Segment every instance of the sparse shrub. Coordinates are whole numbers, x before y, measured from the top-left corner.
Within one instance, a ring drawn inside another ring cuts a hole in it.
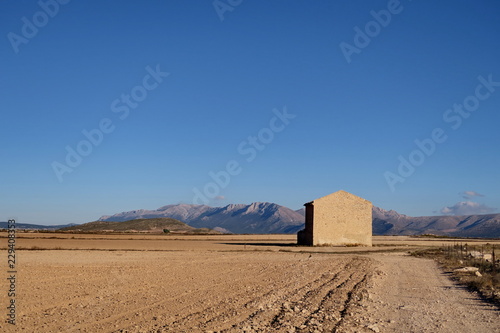
[[[168,229],[163,229],[163,232],[166,234],[170,233],[170,230]]]

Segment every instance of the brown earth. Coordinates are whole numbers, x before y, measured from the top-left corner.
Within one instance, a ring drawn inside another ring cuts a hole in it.
[[[442,245],[446,240],[379,237],[372,248],[302,247],[292,246],[294,239],[291,235],[167,236],[24,234],[19,233],[15,246],[26,249],[17,251],[17,326],[5,323],[6,310],[0,323],[0,332],[294,332],[500,332],[500,315],[498,309],[480,301],[477,296],[453,284],[437,267],[434,261],[406,256],[405,251],[423,246]],[[8,287],[3,277],[0,286],[0,302],[2,310],[6,308]],[[0,242],[4,256],[1,269],[7,276],[5,241],[4,237]]]

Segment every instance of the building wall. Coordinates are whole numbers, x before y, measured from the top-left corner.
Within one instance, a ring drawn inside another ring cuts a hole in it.
[[[299,244],[310,245],[339,245],[356,244],[368,246],[372,246],[372,206],[371,202],[344,191],[339,191],[315,200],[306,206],[306,227],[298,238]],[[312,215],[312,223],[310,220]]]
[[[302,230],[298,232],[297,238],[299,246],[300,245],[312,245],[313,243],[313,233],[314,227],[313,223],[314,217],[314,206],[310,204],[306,204],[305,213],[305,229]]]

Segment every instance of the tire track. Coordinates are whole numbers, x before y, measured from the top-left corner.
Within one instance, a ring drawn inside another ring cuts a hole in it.
[[[372,273],[368,273],[363,275],[361,280],[356,283],[352,289],[348,291],[347,296],[344,302],[343,308],[340,312],[340,319],[333,328],[332,332],[338,332],[344,329],[344,326],[349,322],[351,318],[350,309],[358,304],[363,298],[363,293],[366,293],[366,289],[368,282],[372,277]]]
[[[310,288],[315,284],[323,284],[324,277],[323,276],[311,282],[308,282],[304,285],[299,281],[295,279],[282,280],[278,281],[271,279],[275,285],[280,285],[280,288],[271,290],[257,297],[251,299],[239,306],[239,312],[235,312],[234,308],[239,305],[230,306],[227,311],[220,313],[220,308],[228,308],[223,305],[228,301],[221,302],[216,306],[204,309],[213,315],[207,320],[206,316],[207,312],[201,311],[195,314],[191,314],[165,327],[165,332],[174,331],[182,327],[182,323],[187,324],[195,322],[202,322],[202,326],[205,328],[217,327],[214,329],[221,329],[221,326],[230,326],[222,331],[229,332],[236,327],[244,326],[246,321],[256,321],[258,322],[267,320],[260,317],[270,317],[273,315],[271,310],[282,304],[284,300],[293,297],[289,295],[299,295],[302,293],[310,292]],[[294,262],[287,267],[286,271],[294,271],[298,263]],[[347,266],[337,266],[335,268],[341,271]],[[267,275],[274,275],[277,273],[266,271]],[[240,298],[239,294],[231,298]],[[283,274],[279,274],[283,277],[286,278]],[[284,281],[285,285],[281,285]],[[192,325],[189,329],[193,329]],[[231,317],[231,322],[228,321]]]
[[[253,314],[252,317],[236,325],[237,330],[250,327],[259,328],[277,328],[290,317],[290,313],[293,311],[296,317],[308,315],[307,304],[312,298],[320,297],[324,290],[329,288],[333,280],[338,279],[342,276],[341,272],[343,267],[339,271],[334,273],[334,278],[325,280],[327,274],[323,274],[322,277],[312,282],[307,283],[298,289],[291,291],[283,290],[283,295],[275,299],[274,302],[268,302],[268,307]]]
[[[342,271],[334,275],[334,277],[328,280],[322,285],[315,289],[310,290],[297,302],[289,306],[285,303],[281,312],[271,324],[271,328],[278,328],[284,325],[292,327],[298,328],[304,325],[308,326],[308,322],[314,319],[320,308],[317,304],[321,304],[325,297],[344,284],[351,276],[344,271]]]
[[[366,265],[369,260],[354,258],[338,271],[334,273],[332,277],[327,278],[328,273],[324,273],[321,278],[316,280],[316,287],[309,283],[301,287],[303,292],[299,293],[295,290],[276,300],[269,309],[254,313],[245,320],[235,325],[230,329],[223,330],[220,332],[297,332],[332,331],[341,320],[347,306],[356,299],[358,290],[368,275],[371,265]],[[289,301],[279,301],[284,299]]]

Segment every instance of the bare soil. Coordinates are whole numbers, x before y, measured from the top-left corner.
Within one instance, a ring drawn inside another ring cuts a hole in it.
[[[480,298],[477,293],[472,293],[451,280],[449,274],[439,270],[435,260],[412,257],[405,253],[389,253],[387,254],[376,254],[369,257],[377,261],[377,274],[368,288],[369,297],[362,302],[362,306],[352,315],[355,322],[382,332],[500,332],[500,310],[495,306],[487,303]]]
[[[20,234],[16,245],[27,250],[18,251],[18,268],[17,325],[13,327],[1,320],[0,331],[5,332],[423,332],[500,332],[500,314],[498,309],[481,301],[478,296],[454,285],[432,260],[409,257],[406,250],[431,244],[440,246],[443,240],[422,244],[425,240],[412,241],[407,238],[378,238],[372,248],[293,247],[293,236],[280,235],[206,236],[164,237],[158,236],[94,235]],[[0,285],[0,304],[5,310],[7,299],[7,284],[3,281]],[[5,264],[2,259],[1,271],[6,272]],[[0,239],[4,249],[5,239]]]

